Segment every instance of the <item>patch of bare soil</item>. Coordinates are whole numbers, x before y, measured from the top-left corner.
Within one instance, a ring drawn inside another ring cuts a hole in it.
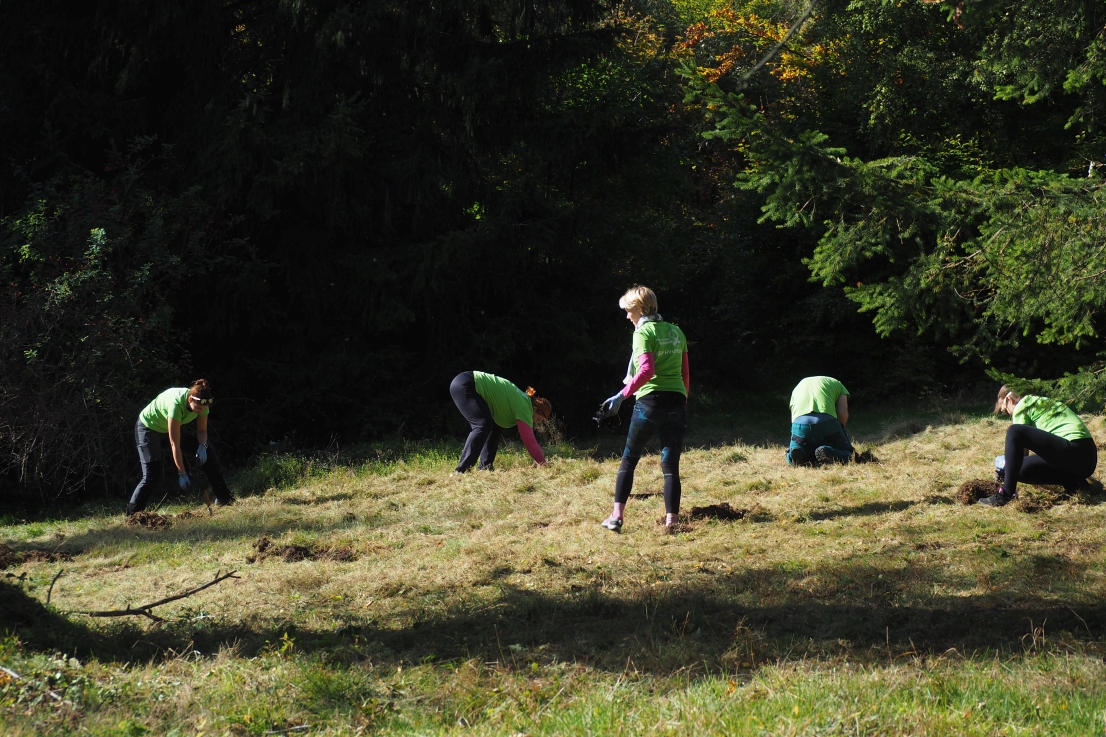
[[[295,562],[305,560],[326,560],[342,562],[357,560],[357,555],[351,546],[339,546],[331,548],[321,546],[287,545],[276,545],[266,535],[256,541],[253,546],[255,554],[248,557],[247,561],[251,563],[258,562],[271,558],[279,558],[285,562]]]
[[[74,554],[69,552],[65,552],[38,550],[32,550],[21,553],[14,552],[8,545],[0,544],[0,570],[30,562],[60,562],[73,560]]]
[[[854,452],[852,462],[858,464],[880,463],[879,459],[875,457],[871,450],[866,450],[862,452]]]
[[[147,512],[143,511],[132,514],[126,517],[125,524],[132,527],[142,527],[153,530],[163,530],[171,528],[171,522],[169,518],[153,512]]]
[[[201,518],[210,516],[208,511],[204,508],[199,510],[187,510],[174,515],[174,520],[187,520]]]
[[[706,519],[729,520],[740,520],[745,518],[749,514],[749,510],[733,508],[727,501],[719,504],[715,504],[698,507],[692,507],[689,514],[690,520]]]
[[[957,491],[957,499],[961,504],[968,505],[974,504],[980,499],[988,497],[996,493],[998,489],[998,484],[994,480],[982,479],[972,479],[961,484]]]

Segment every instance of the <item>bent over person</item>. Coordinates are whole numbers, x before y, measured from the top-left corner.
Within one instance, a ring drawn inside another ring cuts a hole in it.
[[[790,403],[792,421],[790,442],[786,457],[791,466],[801,466],[831,463],[848,463],[854,450],[844,427],[848,420],[848,391],[839,380],[825,376],[805,377],[793,390]]]
[[[682,489],[679,465],[688,418],[689,371],[686,336],[678,326],[664,321],[658,311],[657,297],[650,288],[635,285],[621,297],[618,304],[634,327],[631,357],[623,389],[602,403],[600,416],[616,415],[623,400],[633,395],[636,399],[616,480],[612,514],[600,524],[612,532],[621,533],[624,512],[633,485],[635,470],[647,443],[655,432],[662,446],[660,460],[664,481],[663,492],[665,505],[664,532],[676,532]]]
[[[162,461],[164,441],[169,440],[173,462],[178,472],[178,482],[182,491],[191,489],[191,481],[184,458],[184,453],[193,454],[199,460],[216,496],[216,504],[223,506],[233,504],[233,498],[225,482],[215,451],[208,446],[208,417],[214,398],[209,383],[204,379],[199,379],[187,388],[170,388],[161,393],[141,411],[135,426],[135,437],[142,470],[142,476],[128,503],[127,516],[144,510],[152,492],[160,483],[163,471]],[[196,435],[182,432],[182,427],[196,421]]]
[[[457,375],[451,383],[450,393],[458,409],[469,423],[471,430],[466,440],[456,472],[465,473],[479,461],[479,470],[492,470],[503,428],[517,427],[523,443],[534,462],[539,465],[545,464],[544,454],[534,435],[534,426],[548,420],[551,415],[551,405],[546,399],[536,396],[536,391],[529,387],[525,393],[511,382],[493,374],[477,371],[469,371]]]
[[[986,506],[1002,506],[1017,496],[1017,485],[1022,482],[1043,485],[1060,485],[1070,493],[1085,485],[1097,466],[1097,449],[1094,439],[1080,418],[1069,408],[1059,401],[1035,395],[1022,396],[1005,385],[1000,388],[994,413],[1005,412],[1011,416],[1013,423],[1006,432],[1003,482],[996,493],[977,502]],[[1037,455],[1026,457],[1031,450]]]

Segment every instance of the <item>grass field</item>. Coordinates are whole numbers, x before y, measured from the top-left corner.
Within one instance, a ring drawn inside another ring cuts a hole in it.
[[[270,455],[238,476],[239,505],[208,514],[178,500],[161,509],[173,525],[158,531],[124,526],[120,505],[67,510],[66,519],[2,520],[0,541],[26,560],[8,567],[0,596],[0,727],[4,735],[542,734],[1101,735],[1106,729],[1105,498],[1076,499],[1034,512],[957,505],[954,490],[964,480],[989,476],[1007,424],[975,412],[947,408],[909,421],[887,415],[854,418],[856,436],[880,463],[818,469],[790,469],[769,434],[718,427],[691,437],[683,462],[684,509],[725,502],[745,513],[741,520],[692,519],[685,533],[664,537],[654,523],[663,512],[656,455],[642,461],[621,536],[603,530],[617,468],[615,432],[590,448],[556,445],[546,468],[533,469],[517,443],[503,449],[496,472],[451,476],[459,445],[365,449],[351,460]],[[154,601],[236,569],[239,577],[155,610],[164,623],[140,618],[91,618],[72,611],[113,609]],[[1106,440],[1102,417],[1087,421],[1099,441]]]

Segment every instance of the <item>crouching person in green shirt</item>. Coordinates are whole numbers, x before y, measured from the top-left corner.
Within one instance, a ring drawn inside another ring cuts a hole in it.
[[[994,495],[980,499],[978,503],[988,506],[1002,506],[1017,496],[1017,485],[1021,482],[1044,485],[1060,485],[1070,492],[1084,486],[1097,465],[1097,449],[1094,439],[1082,421],[1070,408],[1058,401],[1034,395],[1022,396],[1005,385],[1000,388],[994,413],[1005,412],[1012,416],[1013,424],[1007,429],[1002,484]],[[1030,450],[1037,454],[1026,457]]]
[[[790,445],[786,454],[787,462],[793,466],[802,466],[832,463],[848,463],[853,453],[853,447],[844,426],[848,420],[848,391],[841,382],[831,377],[815,376],[802,379],[793,391],[790,402],[792,420]]]
[[[551,415],[551,405],[548,400],[537,396],[531,387],[524,392],[511,382],[495,375],[478,371],[469,371],[457,375],[451,383],[450,393],[458,409],[469,423],[471,430],[466,440],[456,472],[463,473],[469,470],[479,461],[479,470],[492,470],[503,428],[517,427],[524,445],[536,464],[544,465],[545,457],[534,435],[534,426],[548,420]]]
[[[162,461],[164,440],[168,439],[174,464],[178,471],[180,488],[186,492],[192,487],[184,457],[185,453],[193,454],[199,460],[216,496],[216,504],[225,506],[233,503],[233,498],[225,482],[215,451],[208,447],[208,417],[213,399],[212,391],[206,379],[199,379],[187,388],[172,388],[164,391],[142,410],[135,426],[135,437],[142,470],[142,476],[128,503],[127,516],[145,509],[151,493],[160,483],[163,471]],[[196,420],[196,434],[182,433],[181,427]]]

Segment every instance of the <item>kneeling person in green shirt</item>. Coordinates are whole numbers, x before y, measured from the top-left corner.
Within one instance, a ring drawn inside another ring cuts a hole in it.
[[[168,439],[174,464],[178,471],[180,489],[185,490],[191,489],[191,481],[184,459],[184,453],[194,454],[200,462],[216,496],[217,505],[233,504],[233,498],[222,475],[222,470],[214,450],[208,447],[208,416],[214,399],[210,386],[205,379],[199,379],[187,388],[170,388],[161,393],[141,411],[135,427],[135,437],[142,470],[142,476],[128,503],[127,516],[145,509],[151,493],[160,483],[163,471],[162,460],[164,441]],[[181,432],[182,427],[196,420],[196,435]]]
[[[1044,397],[1031,395],[1022,396],[1004,385],[999,391],[994,413],[1007,412],[1014,423],[1008,428],[1005,440],[1003,482],[996,494],[978,501],[985,506],[1002,506],[1017,496],[1017,485],[1021,482],[1044,485],[1062,485],[1069,493],[1084,485],[1097,466],[1097,445],[1083,422],[1073,411],[1061,402]],[[1030,450],[1037,454],[1026,457]]]
[[[537,396],[531,387],[524,392],[511,382],[495,375],[478,371],[469,371],[457,375],[451,383],[450,392],[456,406],[469,423],[471,430],[468,436],[456,471],[463,474],[479,461],[479,470],[492,470],[503,428],[517,427],[524,445],[536,464],[541,465],[545,463],[544,455],[534,435],[533,427],[548,420],[551,415],[551,404],[545,399]]]
[[[794,466],[803,466],[830,463],[848,463],[852,456],[853,448],[844,427],[848,420],[848,391],[840,381],[828,376],[815,376],[805,378],[794,388],[790,402],[792,422],[790,443],[786,456],[788,463]]]

